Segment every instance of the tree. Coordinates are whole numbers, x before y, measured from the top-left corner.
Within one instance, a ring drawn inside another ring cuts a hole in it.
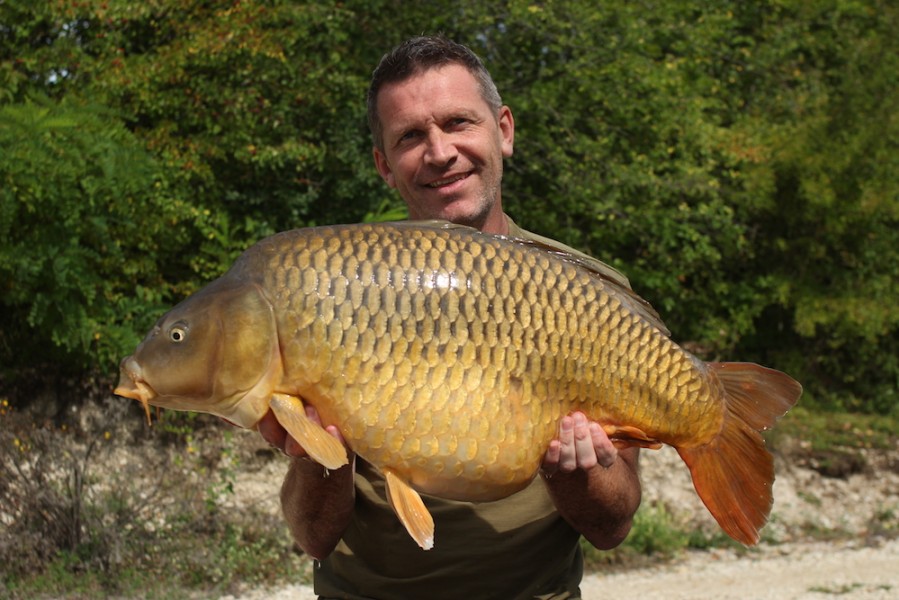
[[[178,282],[165,278],[159,264],[165,264],[170,275],[188,270],[179,256],[192,240],[188,232],[171,226],[197,218],[195,209],[166,194],[160,169],[133,136],[104,109],[42,101],[0,106],[0,220],[0,302],[4,306],[0,323],[0,361],[6,370],[37,368],[56,362],[53,374],[70,374],[99,363],[116,363],[123,349],[138,342],[138,331],[150,325],[149,315],[178,295]]]

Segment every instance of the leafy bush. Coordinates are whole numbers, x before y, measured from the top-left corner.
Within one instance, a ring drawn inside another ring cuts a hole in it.
[[[6,371],[56,361],[71,370],[115,362],[139,340],[138,333],[152,322],[146,317],[169,303],[177,288],[164,279],[162,264],[174,275],[182,278],[189,272],[177,256],[190,237],[172,225],[195,218],[196,209],[166,194],[153,160],[109,111],[83,106],[60,105],[46,100],[0,107],[0,206],[0,280],[2,284],[0,327],[0,361]]]

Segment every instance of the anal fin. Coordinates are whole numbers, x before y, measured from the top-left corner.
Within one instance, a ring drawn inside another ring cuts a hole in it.
[[[389,469],[382,469],[385,477],[388,499],[395,513],[410,535],[423,550],[430,550],[434,544],[434,522],[432,517],[420,496],[410,485],[403,480],[393,471]]]
[[[620,449],[634,446],[643,448],[654,449],[659,449],[663,444],[658,440],[649,436],[642,430],[634,426],[620,425],[604,424],[603,429],[615,446]]]
[[[273,394],[270,405],[278,421],[293,438],[298,442],[309,455],[314,460],[330,470],[334,470],[348,464],[348,460],[346,450],[342,444],[318,424],[311,420],[306,415],[304,405],[300,399],[294,396],[283,394]]]

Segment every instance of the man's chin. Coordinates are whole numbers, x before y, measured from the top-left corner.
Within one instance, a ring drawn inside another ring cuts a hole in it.
[[[480,201],[470,200],[456,200],[448,203],[441,207],[432,214],[436,215],[430,218],[443,220],[480,229],[486,222],[489,214],[491,206]]]

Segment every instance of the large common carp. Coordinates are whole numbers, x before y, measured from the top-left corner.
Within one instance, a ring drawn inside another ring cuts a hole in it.
[[[691,471],[696,490],[725,532],[745,544],[755,544],[772,505],[773,461],[760,434],[791,407],[801,394],[801,385],[783,373],[748,363],[704,363],[671,341],[657,315],[646,302],[597,271],[589,260],[534,242],[484,234],[470,228],[430,221],[298,229],[268,237],[247,250],[226,274],[164,314],[132,356],[122,360],[121,379],[114,393],[154,406],[211,413],[252,429],[271,406],[279,421],[315,459],[331,470],[348,463],[343,446],[305,416],[302,403],[314,405],[326,425],[336,425],[354,452],[384,473],[393,510],[423,549],[433,544],[433,522],[417,492],[468,501],[494,501],[524,488],[533,479],[563,416],[578,409],[601,424],[617,446],[674,446]]]

